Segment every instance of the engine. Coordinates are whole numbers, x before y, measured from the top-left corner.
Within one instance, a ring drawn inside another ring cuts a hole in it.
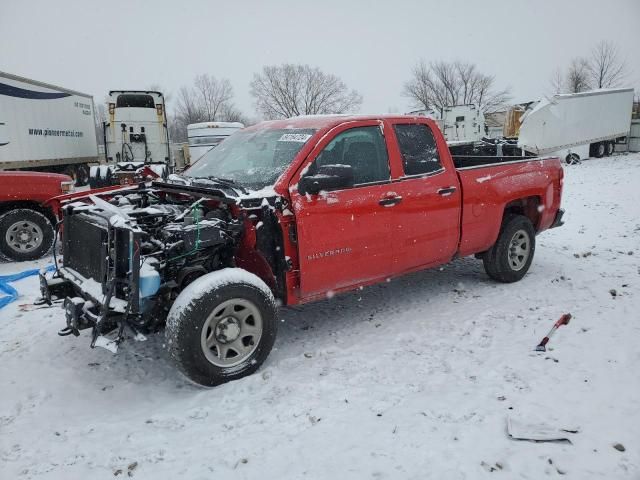
[[[106,302],[111,309],[121,310],[127,318],[135,318],[139,327],[151,327],[162,322],[168,308],[181,290],[198,277],[231,264],[242,229],[242,223],[232,216],[226,203],[185,195],[174,196],[148,188],[128,191],[105,199],[92,195],[92,205],[78,202],[67,205],[64,210],[63,267],[71,275],[77,275],[81,284],[90,285],[92,280],[100,285],[99,293],[86,292],[98,302]]]

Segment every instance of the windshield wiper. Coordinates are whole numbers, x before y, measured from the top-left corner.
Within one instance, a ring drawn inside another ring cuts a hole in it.
[[[216,182],[220,184],[231,188],[235,188],[239,190],[244,194],[248,194],[248,190],[244,187],[235,181],[231,179],[224,178],[215,176],[206,176],[204,177],[193,177],[196,178],[202,178]]]

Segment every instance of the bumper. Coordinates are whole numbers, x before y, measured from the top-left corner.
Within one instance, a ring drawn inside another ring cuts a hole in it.
[[[73,334],[78,337],[80,329],[94,328],[96,333],[105,333],[114,329],[118,321],[123,318],[127,303],[119,299],[112,299],[105,305],[108,296],[101,295],[97,292],[93,292],[91,288],[83,288],[82,283],[79,279],[79,275],[70,273],[61,267],[53,278],[40,273],[40,293],[44,302],[51,304],[52,299],[64,299],[63,304],[66,320],[66,327],[58,332],[61,336]],[[90,281],[84,280],[90,286],[95,285]]]
[[[553,222],[550,226],[549,228],[553,228],[562,226],[564,223],[562,220],[565,210],[561,208],[560,208],[557,213]]]

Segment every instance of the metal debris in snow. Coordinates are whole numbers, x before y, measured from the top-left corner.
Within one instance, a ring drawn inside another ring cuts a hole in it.
[[[571,443],[570,434],[574,434],[579,432],[579,427],[569,426],[559,427],[541,423],[530,423],[511,417],[507,417],[507,430],[510,437],[517,440],[524,440],[542,442],[565,441]]]

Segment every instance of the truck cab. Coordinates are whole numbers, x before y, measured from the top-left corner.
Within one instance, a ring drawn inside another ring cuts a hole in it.
[[[170,155],[168,131],[164,97],[161,92],[151,91],[115,90],[108,93],[108,121],[104,123],[105,159],[108,165],[115,163],[115,168],[109,172],[114,178],[106,182],[106,168],[96,167],[91,170],[90,178],[92,187],[98,187],[110,182],[121,183],[132,183],[136,173],[145,166],[164,177],[168,172],[170,165]],[[95,179],[101,176],[102,183]]]

